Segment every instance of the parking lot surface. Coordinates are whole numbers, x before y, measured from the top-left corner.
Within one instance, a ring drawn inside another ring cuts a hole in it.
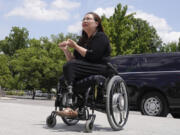
[[[83,132],[84,131],[85,121],[80,121],[77,125],[73,126],[66,126],[62,121],[60,117],[57,117],[57,125],[51,129],[46,126],[46,118],[51,112],[54,108],[54,101],[44,100],[19,99],[11,98],[0,98],[0,135],[61,135],[71,135],[88,134]],[[96,114],[96,118],[93,132],[89,134],[96,135],[104,135],[109,134],[118,135],[180,135],[180,119],[175,119],[170,116],[166,118],[157,117],[143,116],[138,113],[134,112],[130,112],[128,121],[123,130],[119,131],[113,131],[110,127],[105,114],[99,112],[95,112]]]

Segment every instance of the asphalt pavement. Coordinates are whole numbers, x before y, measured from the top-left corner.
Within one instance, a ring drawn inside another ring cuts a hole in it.
[[[57,117],[57,125],[53,128],[48,128],[46,125],[46,118],[51,112],[54,108],[54,100],[42,100],[20,99],[12,98],[0,97],[0,135],[71,135],[88,134],[83,132],[84,131],[85,121],[80,121],[77,125],[73,126],[68,126],[63,123],[60,117]],[[180,135],[180,119],[175,119],[170,116],[165,118],[159,117],[153,117],[140,115],[140,113],[130,112],[129,118],[126,125],[125,125],[123,130],[119,131],[113,131],[110,126],[107,120],[106,114],[98,112],[94,112],[96,113],[96,118],[93,132],[89,134],[96,135],[104,135],[108,134],[119,135]]]

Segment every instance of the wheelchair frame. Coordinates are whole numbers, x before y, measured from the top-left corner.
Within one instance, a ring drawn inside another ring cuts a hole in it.
[[[85,94],[85,98],[81,98],[84,97],[80,94],[75,94],[74,98],[74,109],[76,109],[80,107],[76,104],[78,99],[80,99],[85,100],[85,101],[82,108],[81,106],[81,110],[79,110],[78,117],[74,118],[61,117],[64,123],[70,126],[75,125],[80,121],[78,120],[86,120],[85,128],[85,132],[92,132],[94,123],[96,116],[94,113],[95,110],[98,111],[102,112],[107,114],[107,118],[110,125],[113,130],[117,131],[122,130],[128,119],[129,112],[128,103],[128,99],[127,88],[125,83],[118,73],[118,72],[113,66],[110,62],[108,65],[112,70],[113,68],[113,73],[110,77],[106,78],[104,83],[102,83],[102,82],[98,84],[102,89],[100,90],[104,89],[101,94],[103,97],[103,102],[100,103],[96,101],[97,99],[97,88],[94,88],[98,85],[97,84],[93,86],[88,87],[88,88]],[[51,115],[47,117],[46,122],[47,126],[51,128],[53,128],[56,124],[56,118],[57,114],[55,113],[59,107],[59,110],[63,110],[63,108],[66,108],[67,93],[62,93],[62,91],[58,91],[56,96],[55,107],[55,111],[52,111]],[[92,113],[90,114],[89,110],[92,110]]]

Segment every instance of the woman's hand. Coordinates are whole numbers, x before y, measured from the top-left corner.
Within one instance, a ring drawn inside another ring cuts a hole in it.
[[[70,39],[67,40],[67,45],[72,48],[75,48],[77,46],[76,42]]]
[[[59,48],[63,50],[64,51],[66,51],[68,48],[67,41],[62,41],[64,42],[59,43]]]
[[[87,51],[88,50],[80,46],[74,41],[70,39],[67,40],[67,45],[72,48],[73,48],[81,54],[81,56],[85,57]]]
[[[62,49],[65,55],[67,61],[69,61],[74,58],[73,54],[68,50],[68,41],[64,41],[58,44],[60,49]]]

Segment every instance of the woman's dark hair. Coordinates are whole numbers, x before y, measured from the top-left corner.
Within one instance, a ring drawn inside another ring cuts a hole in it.
[[[87,13],[86,14],[86,15],[89,14],[93,15],[95,21],[98,22],[98,25],[96,29],[97,29],[97,32],[104,32],[101,22],[101,19],[98,14],[97,14],[93,12],[89,12]],[[83,44],[88,40],[88,36],[84,30],[82,30],[82,35],[79,41],[80,42]]]
[[[89,14],[93,15],[95,21],[98,22],[97,31],[100,32],[104,32],[101,22],[101,19],[98,14],[97,14],[93,12],[89,12],[85,15]]]

